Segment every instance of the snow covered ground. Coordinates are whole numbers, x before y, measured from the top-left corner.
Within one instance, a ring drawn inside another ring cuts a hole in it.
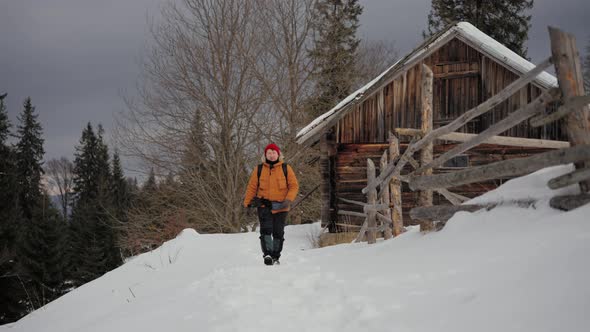
[[[525,177],[510,181],[500,188],[472,201],[479,202],[524,198],[540,199],[538,203],[527,209],[506,205],[487,211],[456,214],[440,232],[423,235],[415,228],[392,240],[379,242],[374,245],[348,244],[312,250],[310,238],[321,232],[318,224],[287,227],[285,247],[281,266],[265,266],[262,262],[257,234],[201,235],[187,229],[157,250],[138,256],[119,268],[34,312],[12,325],[0,327],[0,331],[88,331],[351,331],[451,331],[455,332],[492,331],[590,331],[590,205],[565,213],[548,208],[548,198],[557,193],[546,188],[546,180],[570,170],[571,166],[546,169]],[[575,188],[566,188],[558,193],[574,192]]]

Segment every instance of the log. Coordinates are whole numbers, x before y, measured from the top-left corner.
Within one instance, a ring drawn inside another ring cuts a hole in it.
[[[376,243],[376,210],[372,210],[367,211],[367,240],[368,244],[372,244]],[[375,177],[375,165],[371,159],[367,159],[367,178],[369,182],[374,181]],[[367,205],[376,205],[377,195],[376,188],[367,193]]]
[[[358,201],[353,200],[345,199],[341,197],[338,198],[338,199],[344,202],[358,205],[363,206],[367,205],[366,203]]]
[[[421,129],[423,136],[427,136],[433,129],[433,73],[428,66],[423,64],[422,67],[422,94],[421,92],[422,114]],[[420,151],[420,165],[423,166],[427,165],[433,161],[433,142],[428,143]],[[418,205],[424,207],[433,205],[433,190],[424,190],[419,193],[418,200]],[[420,223],[421,231],[425,231],[429,229],[433,226],[430,221],[425,220]],[[427,176],[432,174],[432,168],[428,169],[422,169],[421,174]]]
[[[542,114],[533,118],[529,122],[529,124],[534,127],[539,127],[550,123],[558,120],[566,116],[575,111],[587,106],[590,102],[590,96],[575,96],[567,99],[564,105],[560,106],[557,111],[549,114]]]
[[[393,235],[396,236],[400,235],[403,231],[403,223],[402,200],[401,182],[398,178],[393,178],[389,183],[389,187],[391,195],[391,201],[393,208],[391,212],[391,218],[393,222]],[[389,158],[392,162],[389,164],[393,164],[393,161],[398,159],[400,154],[399,151],[399,142],[397,138],[391,133],[389,133]]]
[[[562,95],[564,99],[584,95],[583,77],[581,67],[579,55],[574,36],[570,34],[565,33],[557,28],[549,27],[549,31],[552,55],[555,62],[555,69],[557,78]],[[590,109],[587,105],[575,111],[568,114],[566,118],[566,123],[569,140],[572,146],[590,144]],[[590,191],[590,181],[580,182],[580,188],[582,192],[586,192]],[[590,163],[586,162],[579,162],[574,164],[577,169],[586,168],[590,168]]]
[[[559,90],[555,87],[544,92],[532,102],[528,104],[523,108],[509,114],[507,117],[496,123],[468,141],[461,144],[448,151],[430,163],[421,167],[415,171],[417,174],[424,173],[425,170],[441,166],[447,161],[471,148],[483,143],[488,139],[493,137],[513,127],[521,122],[526,120],[536,114],[543,111],[547,104],[559,98],[560,94]]]
[[[590,169],[578,169],[572,172],[552,179],[548,183],[548,187],[555,190],[561,188],[590,179]]]
[[[412,190],[420,190],[434,188],[448,188],[483,181],[518,176],[530,173],[546,167],[581,161],[590,160],[590,145],[579,145],[572,147],[543,153],[524,158],[511,159],[481,166],[473,167],[450,173],[431,175],[433,176],[415,176],[410,179],[409,185]]]
[[[343,210],[338,210],[337,214],[340,215],[345,215],[359,217],[366,218],[367,216],[367,214],[358,212]]]
[[[446,205],[442,205],[427,207],[419,207],[413,208],[410,212],[411,219],[419,220],[446,221],[452,217],[457,212],[461,211],[474,212],[483,209],[489,210],[498,206],[510,206],[529,207],[534,204],[537,200],[528,199],[516,200],[498,202],[483,204],[469,204],[456,206]]]
[[[384,212],[385,216],[391,216],[390,202],[390,198],[389,185],[385,185],[383,189],[382,195],[380,196],[382,203],[388,207]],[[380,160],[380,169],[386,169],[388,162],[388,154],[385,150]],[[393,233],[391,228],[387,227],[384,232],[384,239],[386,240],[391,238]],[[377,214],[378,219],[383,220],[379,216],[381,214]],[[392,224],[392,222],[384,223],[386,225]]]
[[[365,218],[357,237],[353,242],[358,242],[362,241],[365,237],[366,231],[368,227],[367,218]]]
[[[576,195],[567,195],[557,196],[553,197],[550,201],[550,206],[553,208],[565,211],[570,211],[579,207],[586,204],[590,203],[590,193],[583,193]]]
[[[366,214],[367,213],[370,211],[376,211],[374,212],[387,210],[389,209],[389,205],[387,204],[375,204],[369,205],[371,204],[366,204],[365,206],[364,204],[363,210]]]
[[[494,144],[508,146],[555,149],[569,147],[571,143],[562,141],[535,139],[503,136],[492,136],[481,143],[486,144]],[[472,134],[454,132],[440,136],[437,140],[464,142],[471,140],[480,134]],[[416,137],[422,137],[421,130],[409,128],[396,128],[395,131],[398,135],[402,135]]]
[[[390,164],[387,169],[382,171],[379,177],[374,181],[368,183],[367,187],[363,188],[362,192],[366,194],[370,190],[390,180],[392,176],[397,175],[405,165],[407,161],[404,157],[411,156],[416,152],[442,135],[450,133],[455,131],[474,118],[485,113],[508,98],[523,87],[529,83],[546,68],[550,66],[553,58],[549,57],[538,65],[533,69],[508,85],[504,89],[481,104],[463,114],[447,125],[432,131],[416,143],[409,145],[397,164]]]

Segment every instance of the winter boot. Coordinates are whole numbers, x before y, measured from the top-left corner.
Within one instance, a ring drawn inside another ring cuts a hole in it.
[[[273,265],[273,258],[269,255],[265,255],[264,258],[264,264],[267,265]]]
[[[280,265],[280,262],[278,258],[273,258],[272,260],[272,264],[275,265]]]

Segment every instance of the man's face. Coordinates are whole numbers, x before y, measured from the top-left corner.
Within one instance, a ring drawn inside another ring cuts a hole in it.
[[[276,161],[279,157],[279,153],[273,149],[268,149],[266,152],[266,159],[267,159],[272,162]]]

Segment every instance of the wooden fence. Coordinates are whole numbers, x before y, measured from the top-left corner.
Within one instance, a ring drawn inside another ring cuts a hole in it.
[[[424,65],[422,79],[422,125],[420,130],[401,128],[395,130],[397,135],[409,135],[415,137],[401,156],[398,141],[394,134],[390,132],[389,153],[385,152],[381,159],[380,174],[376,176],[374,162],[367,160],[367,186],[362,191],[367,197],[367,203],[340,199],[349,203],[363,205],[363,213],[340,210],[338,214],[360,216],[365,219],[356,241],[367,239],[368,243],[375,243],[377,234],[383,232],[384,239],[399,235],[403,230],[401,207],[401,182],[407,182],[412,190],[419,190],[419,206],[411,210],[410,216],[420,221],[421,231],[439,230],[456,211],[474,211],[485,208],[490,209],[501,204],[513,204],[521,206],[529,206],[535,202],[528,200],[490,203],[485,205],[461,205],[467,198],[451,192],[447,188],[488,180],[524,175],[549,166],[574,163],[574,172],[549,180],[548,187],[555,189],[578,183],[582,192],[578,195],[556,196],[549,202],[552,207],[568,211],[590,202],[590,96],[584,96],[582,73],[577,48],[573,36],[550,26],[549,31],[552,55],[498,93],[445,126],[433,130],[432,115],[432,71]],[[549,89],[528,104],[477,135],[462,134],[454,132],[474,118],[486,113],[529,83],[553,63],[555,67],[559,87]],[[442,165],[447,161],[480,144],[491,142],[498,144],[548,147],[558,149],[528,157],[501,161],[482,166],[468,167],[452,173],[433,174],[433,169]],[[533,126],[540,126],[564,118],[570,143],[496,136],[527,120]],[[462,143],[433,160],[433,142],[438,139],[458,140]],[[452,205],[433,206],[433,190],[445,197]],[[545,115],[546,105],[558,101],[563,105],[555,112]],[[401,170],[409,163],[415,169],[409,174],[401,175]],[[420,157],[418,162],[412,157],[418,152]]]

